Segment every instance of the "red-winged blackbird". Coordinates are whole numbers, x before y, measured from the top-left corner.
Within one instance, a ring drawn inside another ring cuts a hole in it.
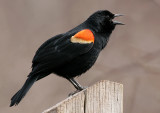
[[[17,105],[25,95],[31,87],[33,83],[44,77],[52,73],[58,74],[57,75],[65,78],[71,82],[78,91],[82,90],[83,88],[79,83],[74,80],[74,77],[78,76],[90,69],[95,62],[100,52],[106,45],[109,39],[109,37],[114,29],[116,25],[123,25],[123,23],[112,20],[116,17],[121,16],[123,15],[119,14],[113,14],[110,12],[106,10],[100,10],[102,11],[98,11],[93,14],[85,21],[81,24],[69,31],[65,33],[57,35],[51,38],[41,45],[39,49],[37,51],[33,59],[32,64],[32,70],[28,76],[28,77],[25,83],[21,89],[11,98],[11,102],[10,106]]]

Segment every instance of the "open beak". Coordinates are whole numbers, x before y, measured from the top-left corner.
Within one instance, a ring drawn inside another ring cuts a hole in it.
[[[113,24],[118,25],[126,25],[124,23],[116,21],[113,21]],[[125,16],[122,14],[115,14],[114,17]]]
[[[122,14],[114,14],[114,17],[125,16]]]

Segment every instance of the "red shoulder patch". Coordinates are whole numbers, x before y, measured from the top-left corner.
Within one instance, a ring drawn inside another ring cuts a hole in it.
[[[88,42],[93,42],[94,44],[94,36],[91,30],[87,29],[83,29],[85,30],[82,30],[74,35],[74,37],[81,39]]]
[[[83,44],[90,43],[94,43],[94,36],[91,30],[87,29],[83,29],[85,30],[82,30],[77,33],[73,36],[71,38],[71,42],[74,43],[79,43]]]

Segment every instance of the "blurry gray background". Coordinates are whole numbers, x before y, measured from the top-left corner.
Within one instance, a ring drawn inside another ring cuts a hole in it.
[[[117,18],[117,20],[124,22],[126,26],[117,26],[111,37],[107,47],[101,53],[95,65],[86,73],[77,79],[83,86],[89,86],[100,80],[104,79],[118,82],[124,84],[124,113],[160,113],[160,21],[160,0],[78,0],[11,0],[0,0],[0,113],[39,113],[48,108],[54,105],[67,97],[69,93],[75,90],[71,84],[65,79],[58,77],[53,74],[35,83],[29,92],[18,106],[10,108],[9,106],[11,97],[19,90],[25,81],[31,69],[31,62],[36,50],[43,42],[56,34],[66,32],[84,21],[90,15],[94,12],[101,9],[107,9],[115,13],[122,13],[126,15],[123,17]]]

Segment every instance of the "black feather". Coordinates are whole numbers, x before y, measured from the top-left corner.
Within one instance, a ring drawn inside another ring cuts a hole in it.
[[[11,98],[11,102],[10,107],[14,105],[18,105],[19,103],[26,94],[31,87],[37,79],[37,77],[29,77],[26,81],[22,88]]]
[[[85,72],[92,67],[96,60],[97,60],[98,56],[101,51],[106,45],[109,39],[109,37],[116,25],[113,23],[112,19],[114,18],[114,14],[106,10],[101,10],[103,11],[98,11],[91,15],[86,21],[74,28],[65,33],[57,35],[51,38],[41,45],[40,47],[37,51],[32,61],[32,70],[28,76],[28,78],[22,88],[11,98],[11,102],[10,106],[17,105],[22,99],[34,83],[36,81],[52,73],[58,74],[57,75],[68,79],[73,78],[80,75]],[[80,31],[86,29],[87,29],[91,30],[94,36],[94,43],[80,44],[82,43],[72,43],[70,38]]]

